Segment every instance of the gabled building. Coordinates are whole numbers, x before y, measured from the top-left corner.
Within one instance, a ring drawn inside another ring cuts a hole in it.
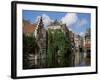
[[[48,25],[48,29],[61,29],[61,23],[56,20],[53,22],[52,22]]]
[[[43,23],[42,16],[39,20],[34,33],[35,38],[39,48],[38,52],[39,50],[39,53],[37,59],[39,59],[40,60],[38,64],[39,64],[40,67],[47,67],[47,61],[46,63],[47,59],[47,33],[45,27],[44,29],[44,24]]]
[[[27,36],[33,36],[33,34],[36,28],[36,24],[32,24],[29,22],[25,20],[23,20],[23,33]]]
[[[46,64],[46,58],[47,54],[46,56],[47,50],[47,48],[46,39],[47,41],[46,36],[46,31],[44,27],[43,20],[42,22],[42,17],[41,17],[38,22],[39,23],[33,24],[30,23],[30,22],[23,20],[23,34],[25,35],[27,39],[31,39],[32,41],[32,37],[33,37],[35,41],[33,42],[36,42],[32,45],[36,44],[36,47],[35,45],[34,49],[31,50],[33,50],[35,50],[29,53],[27,53],[27,57],[23,60],[27,59],[27,63],[29,63],[28,67],[25,68],[31,67],[29,68],[38,68],[47,67]],[[31,49],[30,47],[32,47],[30,46],[29,48],[26,49],[30,51]],[[30,44],[29,42],[28,44]],[[25,52],[25,49],[24,50]],[[35,53],[32,53],[33,52]]]
[[[60,21],[54,20],[56,21],[52,22],[48,25],[48,29],[55,30],[60,30],[66,34],[67,33],[69,33],[69,31],[66,25],[67,24],[64,24]]]

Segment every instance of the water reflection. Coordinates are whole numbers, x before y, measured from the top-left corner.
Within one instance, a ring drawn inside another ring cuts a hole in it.
[[[91,64],[91,57],[86,55],[88,54],[84,52],[76,52],[75,55],[75,59],[74,57],[73,64],[75,65],[71,66],[68,66],[66,65],[71,63],[67,63],[70,61],[67,61],[66,57],[62,59],[62,57],[56,57],[56,59],[52,61],[54,62],[50,65],[48,65],[48,59],[46,58],[38,58],[36,55],[33,59],[32,55],[28,60],[28,64],[27,69],[34,69],[45,68],[49,68],[54,67],[52,68],[57,67],[77,67],[86,66],[90,66]]]
[[[77,57],[75,61],[76,61],[75,64],[75,66],[90,66],[91,64],[91,57],[87,55],[91,53],[80,52],[79,54],[77,51],[76,56]]]

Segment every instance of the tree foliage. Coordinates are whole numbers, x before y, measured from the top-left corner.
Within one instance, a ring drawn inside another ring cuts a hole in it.
[[[70,62],[69,59],[71,52],[71,44],[68,36],[65,35],[64,32],[63,32],[60,30],[48,30],[48,51],[47,49],[48,53],[47,51],[48,55],[48,63],[49,67],[53,67],[64,66],[69,66],[70,65],[69,62]],[[61,61],[59,65],[58,61],[58,57],[60,62]]]
[[[34,37],[32,36],[27,36],[23,34],[23,68],[28,68],[29,66],[29,56],[30,54],[33,55],[37,53],[35,52],[38,48],[38,46],[36,42]]]

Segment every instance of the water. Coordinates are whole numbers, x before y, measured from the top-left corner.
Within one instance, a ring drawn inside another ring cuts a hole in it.
[[[78,52],[76,53],[75,54],[75,66],[90,66],[91,64],[91,58],[86,56],[88,55],[87,54],[89,53],[82,52]]]
[[[79,67],[86,66],[90,66],[91,65],[90,61],[91,63],[91,59],[92,58],[88,57],[87,56],[88,53],[80,52],[76,52],[75,55],[75,59],[74,57],[73,64],[75,65],[69,66],[65,66],[69,63],[66,63],[67,58],[66,60],[66,58],[64,59],[65,61],[61,60],[63,59],[57,58],[56,57],[56,62],[52,64],[50,65],[52,66],[48,66],[48,63],[47,58],[43,58],[39,59],[36,55],[33,59],[33,57],[32,55],[28,61],[28,65],[26,69],[35,69],[44,68],[57,67]]]

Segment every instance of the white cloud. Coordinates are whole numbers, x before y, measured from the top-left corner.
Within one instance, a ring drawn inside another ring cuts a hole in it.
[[[49,25],[51,21],[52,21],[48,15],[44,14],[42,14],[44,24],[47,25]]]
[[[73,30],[71,28],[67,28],[71,31]]]
[[[80,32],[79,34],[80,36],[84,36],[86,34],[84,32]]]
[[[65,24],[69,27],[73,27],[73,26],[70,25],[74,24],[75,26],[74,27],[79,28],[80,27],[86,24],[87,24],[87,20],[83,18],[84,19],[79,19],[78,15],[76,14],[78,13],[68,13],[63,17],[62,17],[61,21],[63,21],[61,22]]]
[[[41,16],[37,16],[35,22],[38,22]]]
[[[68,26],[69,26],[77,22],[78,21],[78,17],[76,13],[68,13],[63,17],[62,17],[61,21],[64,23]]]
[[[85,19],[80,19],[82,20],[78,20],[76,26],[79,27],[83,26],[83,25],[87,24],[87,20]]]
[[[44,25],[49,25],[51,21],[52,21],[48,15],[44,14],[41,15],[41,16],[37,16],[35,22],[38,22],[40,18],[42,15]]]
[[[74,29],[76,29],[86,24],[87,24],[87,20],[83,18],[84,19],[80,19],[77,14],[78,13],[68,13],[63,17],[61,19],[62,23],[66,24],[71,31],[72,31],[72,28],[74,27]],[[42,16],[43,20],[45,26],[48,26],[51,22],[55,21],[53,20],[46,14],[43,14],[39,16],[38,15],[35,21],[36,22],[38,22],[40,17]],[[74,25],[75,26],[71,26],[73,23]]]

